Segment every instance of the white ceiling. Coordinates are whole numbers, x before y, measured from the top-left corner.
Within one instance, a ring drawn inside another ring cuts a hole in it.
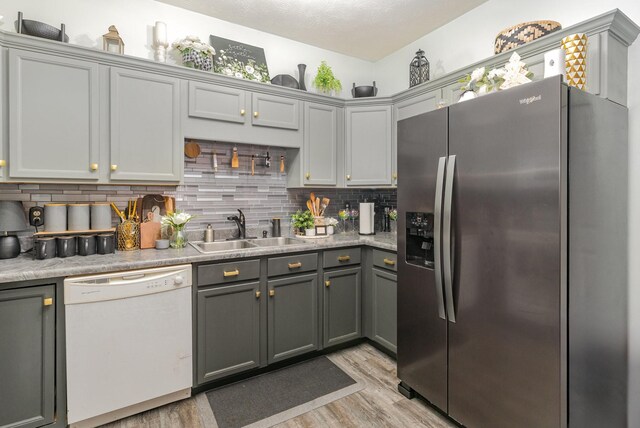
[[[487,0],[157,0],[162,2],[238,24],[358,58],[374,61],[382,58],[474,8]]]

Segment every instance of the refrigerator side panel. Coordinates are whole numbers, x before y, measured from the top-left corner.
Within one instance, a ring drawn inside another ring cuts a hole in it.
[[[444,411],[447,409],[447,321],[439,316],[444,306],[439,297],[433,262],[434,218],[437,176],[440,158],[447,156],[447,108],[398,121],[398,328],[398,376],[403,383]]]
[[[455,322],[449,322],[449,415],[463,425],[473,427],[512,428],[562,427],[565,423],[562,413],[564,386],[562,367],[563,314],[562,217],[562,166],[563,92],[567,90],[556,77],[510,89],[450,107],[449,153],[456,156],[453,181],[452,220],[453,287]]]
[[[574,427],[627,427],[627,397],[628,361],[627,350],[628,266],[627,239],[628,225],[628,113],[625,107],[571,88],[569,95],[569,329],[569,426]]]

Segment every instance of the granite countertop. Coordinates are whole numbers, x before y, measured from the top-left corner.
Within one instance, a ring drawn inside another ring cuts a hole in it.
[[[190,245],[183,249],[157,250],[153,249],[124,252],[119,251],[114,254],[106,255],[78,256],[67,258],[57,258],[45,260],[34,260],[33,254],[22,254],[15,259],[0,260],[0,283],[39,279],[64,277],[78,275],[120,271],[192,263],[223,260],[310,251],[353,246],[368,246],[385,250],[396,251],[396,235],[389,233],[380,233],[372,236],[361,236],[353,234],[336,235],[322,239],[300,239],[300,244],[281,246],[252,248],[224,251],[206,254],[201,253]]]

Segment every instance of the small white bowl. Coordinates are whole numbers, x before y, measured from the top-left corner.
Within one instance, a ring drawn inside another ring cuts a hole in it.
[[[167,239],[158,239],[160,240],[156,240],[155,247],[157,250],[161,250],[168,249],[170,245],[170,241]]]

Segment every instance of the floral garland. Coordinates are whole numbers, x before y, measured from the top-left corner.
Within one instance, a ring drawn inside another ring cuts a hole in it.
[[[521,58],[515,51],[503,68],[495,68],[489,71],[484,67],[477,68],[470,74],[468,74],[458,81],[465,85],[461,87],[461,91],[472,91],[482,95],[493,91],[506,89],[530,82],[534,74],[528,70],[526,64],[520,60]]]

